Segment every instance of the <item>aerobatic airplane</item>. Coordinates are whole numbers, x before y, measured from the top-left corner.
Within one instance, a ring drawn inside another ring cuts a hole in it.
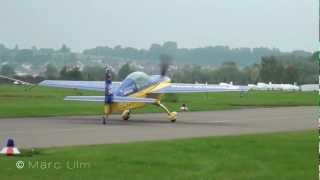
[[[161,75],[152,75],[150,76],[143,72],[134,72],[130,74],[121,82],[112,82],[111,71],[108,67],[106,70],[105,81],[79,81],[57,80],[45,80],[37,84],[43,86],[66,88],[89,90],[104,92],[104,96],[68,96],[63,100],[76,101],[87,101],[104,103],[104,116],[101,123],[105,124],[110,114],[115,113],[122,113],[123,120],[128,120],[132,109],[143,107],[147,104],[155,105],[163,109],[168,115],[168,117],[171,122],[175,122],[177,118],[177,112],[172,112],[160,102],[163,95],[167,93],[185,93],[208,92],[247,91],[249,90],[248,86],[222,85],[193,84],[175,83],[171,83],[171,79],[165,75],[166,70],[161,70]],[[3,76],[0,75],[0,77],[6,78],[22,84],[31,84],[19,80]]]

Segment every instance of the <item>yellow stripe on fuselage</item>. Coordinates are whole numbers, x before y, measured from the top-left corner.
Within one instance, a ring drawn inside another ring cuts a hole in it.
[[[144,98],[146,97],[153,92],[154,92],[158,90],[162,89],[170,85],[172,80],[168,79],[166,80],[154,85],[152,85],[146,88],[131,95],[129,96],[132,97],[137,97]],[[160,96],[159,98],[156,99],[160,100]]]

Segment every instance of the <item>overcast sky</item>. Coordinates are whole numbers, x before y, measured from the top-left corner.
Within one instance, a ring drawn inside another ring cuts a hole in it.
[[[149,48],[151,43],[162,43],[169,40],[177,42],[179,46],[188,48],[221,45],[227,45],[231,47],[256,47],[260,46],[277,47],[284,51],[290,51],[299,49],[313,51],[317,49],[318,29],[318,0],[312,0],[180,0],[0,0],[0,42],[11,48],[16,44],[21,48],[29,48],[34,45],[38,47],[45,47],[60,48],[63,43],[67,44],[73,51],[80,51],[84,49],[107,45],[112,47],[116,45],[129,46],[139,48]]]

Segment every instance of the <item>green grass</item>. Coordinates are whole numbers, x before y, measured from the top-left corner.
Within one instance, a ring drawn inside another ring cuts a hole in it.
[[[101,95],[103,93],[86,91],[81,91],[70,89],[64,89],[41,87],[36,87],[29,91],[25,91],[25,87],[21,86],[5,85],[0,85],[0,117],[25,117],[48,116],[88,115],[95,115],[102,114],[103,110],[103,107],[101,103],[84,102],[71,102],[62,100],[64,97],[70,95]],[[252,107],[290,106],[313,106],[317,105],[317,92],[289,92],[271,91],[267,92],[255,91],[251,91],[243,96],[242,96],[237,92],[215,93],[182,94],[177,95],[178,102],[170,102],[170,96],[165,97],[164,104],[168,106],[170,110],[178,111],[182,103],[186,103],[191,111],[202,111],[217,110],[241,108]],[[133,111],[138,113],[149,112],[163,112],[162,110],[152,105],[149,105],[144,108]]]
[[[22,179],[26,180],[39,178],[44,179],[110,179],[115,180],[122,179],[139,180],[143,179],[162,180],[170,179],[195,180],[207,179],[220,180],[299,180],[304,179],[309,180],[318,178],[317,161],[317,131],[298,132],[233,136],[200,138],[121,144],[116,144],[57,148],[37,149],[34,154],[24,150],[26,155],[18,157],[0,157],[0,179]],[[58,170],[53,167],[40,169],[40,167],[32,169],[29,165],[30,161],[33,165],[37,162],[54,163],[59,163]],[[71,170],[66,167],[66,162],[75,162],[87,163],[81,168]],[[25,168],[18,170],[14,164],[19,160],[25,161]]]

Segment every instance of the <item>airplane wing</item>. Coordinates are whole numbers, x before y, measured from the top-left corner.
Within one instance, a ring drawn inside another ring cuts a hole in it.
[[[59,80],[45,80],[41,82],[38,84],[34,84],[6,76],[0,75],[0,78],[2,78],[10,80],[14,82],[18,82],[22,84],[35,86],[36,85],[52,87],[67,88],[79,89],[86,90],[100,91],[103,92],[105,91],[105,82],[103,81],[79,81]],[[113,92],[120,86],[121,82],[112,82],[112,90]]]
[[[156,101],[156,99],[150,98],[143,98],[127,97],[117,96],[113,96],[112,102],[133,103],[131,102],[146,103],[155,103]],[[74,101],[82,101],[99,102],[104,102],[105,100],[105,96],[68,96],[63,100]]]
[[[0,78],[2,78],[7,79],[11,81],[16,82],[27,85],[34,85],[31,83],[23,81],[13,78],[1,75],[0,74]]]
[[[172,83],[171,85],[161,89],[155,91],[152,93],[185,93],[204,92],[231,92],[236,91],[245,92],[249,90],[250,88],[247,86],[227,85],[217,85],[197,84],[192,84],[176,83]]]
[[[44,86],[54,87],[65,88],[70,88],[86,90],[91,90],[104,92],[105,90],[105,82],[103,81],[77,81],[59,80],[45,80],[41,82],[40,81],[39,85]],[[120,86],[121,82],[112,82],[112,90],[113,92]]]

